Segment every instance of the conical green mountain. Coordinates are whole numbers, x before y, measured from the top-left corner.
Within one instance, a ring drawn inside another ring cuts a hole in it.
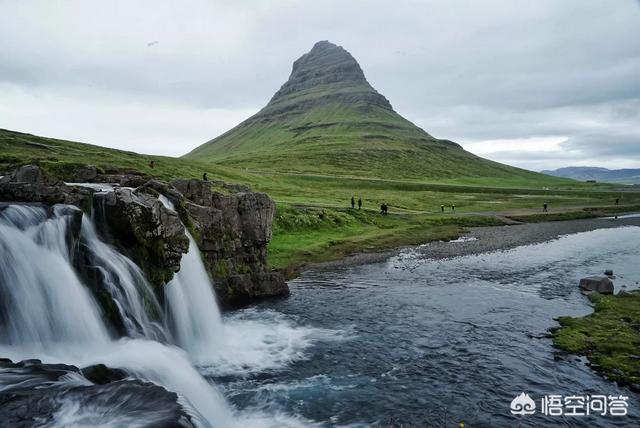
[[[535,179],[538,174],[483,159],[464,150],[456,143],[435,138],[394,111],[389,101],[369,84],[357,61],[346,50],[327,41],[322,41],[315,44],[311,50],[294,62],[292,72],[288,80],[262,110],[226,133],[200,146],[184,157],[265,171],[294,172],[387,178],[432,179],[470,177],[483,177]]]

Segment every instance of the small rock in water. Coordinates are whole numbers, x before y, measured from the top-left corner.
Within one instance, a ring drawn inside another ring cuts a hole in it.
[[[614,290],[614,286],[612,281],[606,277],[599,277],[595,276],[581,279],[579,285],[581,290],[587,292],[597,292],[603,294],[613,294]]]
[[[80,370],[85,377],[85,378],[98,385],[104,385],[113,382],[121,380],[127,378],[127,373],[120,369],[115,369],[107,367],[103,364],[98,364],[84,368]]]
[[[613,270],[607,269],[609,270],[605,270],[604,273],[607,276],[613,276]]]

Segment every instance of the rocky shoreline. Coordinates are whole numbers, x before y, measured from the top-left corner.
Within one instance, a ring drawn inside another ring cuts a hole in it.
[[[317,269],[330,269],[353,265],[361,265],[381,262],[410,248],[425,258],[434,259],[444,259],[468,255],[479,254],[496,251],[502,251],[525,245],[531,245],[552,240],[564,235],[603,229],[631,226],[640,226],[640,217],[631,217],[625,218],[621,214],[618,219],[601,218],[519,224],[515,225],[476,227],[471,228],[457,240],[447,241],[434,241],[415,247],[404,247],[390,251],[370,253],[360,253],[340,260],[307,265],[304,270]]]

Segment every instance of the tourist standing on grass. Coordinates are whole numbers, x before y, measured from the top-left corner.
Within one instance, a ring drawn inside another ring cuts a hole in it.
[[[441,212],[444,213],[445,209],[445,207],[442,203],[441,208]]]
[[[548,205],[549,204],[545,203],[543,205],[543,212],[548,212]]]
[[[203,175],[203,181],[208,181],[207,173],[205,172]]]
[[[455,213],[455,204],[453,204],[451,205],[452,211],[452,213]]]
[[[620,199],[618,198],[615,199],[615,204],[616,206],[620,204],[619,203]]]
[[[355,207],[355,200],[353,196],[351,198],[351,206],[353,210]]]
[[[360,210],[362,206],[362,200],[359,196],[358,203],[358,210]]]

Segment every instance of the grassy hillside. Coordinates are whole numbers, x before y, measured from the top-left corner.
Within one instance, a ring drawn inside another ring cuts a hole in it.
[[[239,167],[258,172],[280,172],[419,181],[464,180],[505,181],[501,184],[553,185],[563,182],[559,179],[504,165],[475,156],[451,141],[436,139],[394,111],[389,101],[369,84],[356,60],[344,49],[328,42],[320,42],[295,62],[289,79],[262,110],[228,132],[208,142],[184,156],[188,159]]]
[[[637,210],[640,203],[640,193],[607,184],[590,184],[561,179],[550,182],[532,182],[525,178],[498,179],[489,177],[477,178],[455,178],[435,181],[369,178],[323,174],[305,174],[259,171],[161,156],[145,155],[74,142],[9,131],[0,129],[0,174],[22,164],[38,164],[50,174],[62,179],[68,178],[71,171],[79,165],[92,164],[107,172],[133,172],[167,180],[179,177],[201,178],[204,171],[209,177],[251,186],[254,190],[266,192],[276,200],[278,208],[274,228],[274,237],[269,249],[271,267],[294,269],[309,262],[334,259],[357,252],[378,250],[457,236],[469,226],[499,224],[504,216],[530,221],[586,217],[594,215],[583,211],[586,206],[607,212],[617,197],[622,197],[622,206],[617,210]],[[348,205],[352,195],[364,199],[363,211],[351,210]],[[531,217],[545,202],[549,204],[552,214],[543,218]],[[383,218],[377,213],[381,202],[389,203],[391,215]],[[155,168],[149,168],[149,160],[156,160]],[[456,214],[451,212],[451,204],[456,205]],[[439,211],[442,204],[446,206],[444,214]]]
[[[407,179],[425,181],[488,178],[544,184],[560,183],[562,180],[511,167],[483,159],[461,149],[457,144],[435,139],[396,113],[376,106],[370,107],[365,115],[357,106],[347,106],[333,103],[325,105],[299,115],[287,115],[274,122],[253,118],[211,142],[200,147],[185,156],[186,159],[204,161],[261,171],[271,171],[395,179]]]
[[[129,171],[164,179],[179,177],[201,178],[207,167],[195,161],[189,161],[177,158],[141,154],[71,141],[43,137],[8,130],[0,129],[0,172],[10,169],[14,166],[25,164],[38,164],[51,175],[63,179],[77,166],[90,164],[98,167],[104,172],[120,173]],[[217,170],[227,178],[235,178],[233,171],[218,166]],[[153,169],[149,166],[151,160],[156,161]],[[214,172],[209,174],[215,176]]]

